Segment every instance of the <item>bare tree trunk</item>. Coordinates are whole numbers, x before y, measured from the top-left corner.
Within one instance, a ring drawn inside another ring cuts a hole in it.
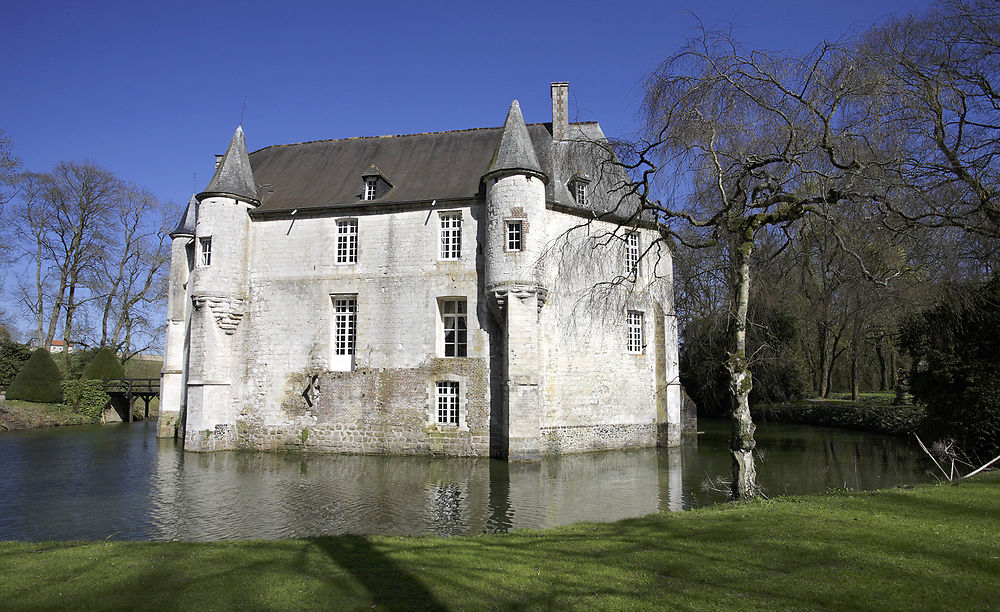
[[[819,323],[817,326],[819,358],[819,366],[818,379],[819,377],[818,392],[820,397],[827,397],[828,391],[828,372],[827,374],[828,362],[827,345],[828,331],[823,323]]]
[[[852,401],[858,401],[859,397],[858,362],[860,357],[860,353],[857,342],[853,342],[851,349],[851,395]]]
[[[875,350],[879,365],[879,391],[884,393],[887,389],[887,363],[883,345],[884,343],[884,339],[880,337],[875,346]]]
[[[732,462],[732,494],[735,499],[742,500],[756,497],[759,493],[753,456],[755,426],[752,421],[748,396],[753,385],[746,354],[746,335],[750,277],[750,257],[753,246],[751,240],[742,240],[734,254],[734,289],[735,311],[730,322],[733,348],[727,359],[727,367],[730,377],[730,388],[732,395],[732,427],[730,443]]]

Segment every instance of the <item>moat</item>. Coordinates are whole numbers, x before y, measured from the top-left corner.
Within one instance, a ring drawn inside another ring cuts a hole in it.
[[[0,540],[209,540],[255,538],[269,539],[339,534],[469,534],[549,527],[584,521],[610,521],[669,510],[681,510],[724,501],[724,495],[702,487],[708,476],[727,476],[730,464],[725,445],[729,427],[724,421],[702,421],[703,434],[676,449],[649,449],[560,456],[533,463],[507,463],[494,460],[244,452],[184,453],[174,441],[155,439],[155,423],[75,427],[0,433]],[[830,428],[761,424],[756,436],[764,458],[758,464],[759,479],[768,495],[820,492],[835,488],[873,489],[931,481],[929,461],[914,447],[891,437]]]

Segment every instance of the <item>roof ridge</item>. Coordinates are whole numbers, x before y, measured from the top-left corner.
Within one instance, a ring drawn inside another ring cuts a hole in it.
[[[401,138],[480,131],[491,130],[500,130],[504,126],[494,126],[492,127],[482,127],[453,130],[446,130],[430,132],[421,132],[409,134],[394,134],[371,136],[356,136],[340,138],[321,139],[306,141],[269,145],[256,150],[249,154],[252,155],[271,148],[321,143],[372,139],[370,140],[380,139]],[[568,125],[588,125],[597,124],[597,121],[583,121],[579,122],[572,122]],[[552,122],[538,122],[534,123],[527,123],[526,127],[537,126],[549,126]]]

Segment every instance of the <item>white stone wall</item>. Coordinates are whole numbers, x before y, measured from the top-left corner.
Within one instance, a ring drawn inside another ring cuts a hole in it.
[[[593,221],[551,210],[546,226],[549,244],[543,261],[549,291],[548,302],[542,311],[542,366],[545,374],[543,426],[544,453],[654,445],[656,441],[657,407],[657,382],[665,378],[662,361],[676,360],[676,344],[657,346],[657,318],[672,307],[664,302],[669,289],[670,256],[665,245],[654,247],[655,256],[648,255],[641,261],[638,276],[630,279],[625,269],[623,229],[612,223]],[[626,313],[629,309],[643,312],[643,351],[637,354],[626,351]],[[656,232],[640,229],[640,249],[644,250],[656,241]],[[661,350],[661,372],[657,372],[657,350]]]
[[[313,446],[353,452],[431,452],[431,437],[447,438],[459,429],[433,428],[428,389],[435,379],[475,378],[460,388],[467,411],[463,430],[452,454],[488,454],[490,318],[478,285],[477,256],[482,205],[455,208],[446,206],[379,214],[311,216],[301,213],[289,218],[255,220],[252,226],[248,313],[236,336],[245,362],[234,391],[240,423],[251,445],[274,447],[310,428]],[[356,295],[358,309],[355,372],[325,379],[327,388],[336,385],[340,393],[329,393],[310,407],[302,395],[315,375],[330,371],[334,333],[332,299],[333,295]],[[465,360],[445,359],[439,301],[445,297],[466,299],[468,316],[468,356]],[[458,212],[462,217],[462,257],[456,261],[440,260],[440,214]],[[358,220],[358,261],[354,264],[336,264],[337,219]],[[376,397],[375,386],[392,386],[391,394]],[[373,379],[370,372],[383,372]]]

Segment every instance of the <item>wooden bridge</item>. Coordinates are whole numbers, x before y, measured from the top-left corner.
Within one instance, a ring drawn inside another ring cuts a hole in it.
[[[159,378],[124,378],[122,379],[110,379],[105,381],[105,391],[112,397],[112,405],[125,422],[133,422],[133,410],[136,398],[141,398],[144,402],[145,407],[144,414],[144,419],[149,419],[149,404],[152,398],[159,395],[160,382]],[[123,410],[126,414],[122,414]]]

